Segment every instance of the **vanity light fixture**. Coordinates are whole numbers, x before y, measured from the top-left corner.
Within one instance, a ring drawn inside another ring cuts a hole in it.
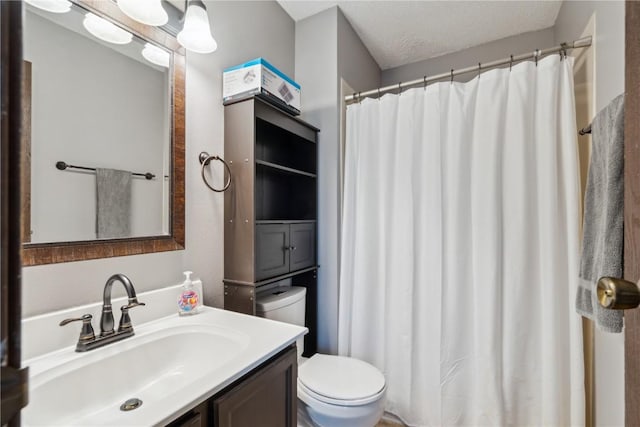
[[[117,4],[121,11],[131,18],[146,25],[157,26],[162,26],[168,22],[169,18],[167,13],[161,4],[161,0],[118,0]]]
[[[67,0],[25,0],[28,4],[37,8],[53,13],[65,13],[70,11],[71,7],[71,2]]]
[[[154,64],[164,67],[169,68],[170,62],[170,53],[154,45],[146,42],[142,51],[142,55],[145,59]]]
[[[200,0],[188,0],[184,20],[183,29],[177,35],[178,42],[187,50],[198,53],[209,53],[214,52],[217,48],[217,43],[211,35],[210,25],[205,4]]]
[[[90,12],[85,15],[83,25],[88,32],[100,39],[107,42],[117,44],[129,44],[132,40],[132,34],[112,23]]]

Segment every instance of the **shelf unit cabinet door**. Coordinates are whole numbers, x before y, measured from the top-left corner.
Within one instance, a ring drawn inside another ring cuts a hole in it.
[[[256,372],[220,397],[213,400],[214,427],[297,427],[297,352],[294,346],[266,366],[261,368]]]
[[[260,224],[256,226],[256,256],[255,277],[256,281],[288,273],[290,269],[289,250],[289,224]]]
[[[315,260],[316,256],[315,249],[316,245],[315,238],[315,223],[295,223],[290,225],[290,271],[294,271],[315,265]]]

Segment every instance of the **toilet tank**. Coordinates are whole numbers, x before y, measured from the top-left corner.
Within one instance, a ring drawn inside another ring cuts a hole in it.
[[[256,314],[261,317],[292,324],[303,326],[305,321],[306,288],[294,286],[282,286],[256,292]],[[304,338],[299,338],[296,343],[299,363],[303,363],[302,355],[304,351]]]
[[[258,291],[256,295],[256,313],[258,316],[282,322],[304,326],[305,316],[305,306],[306,288],[295,286],[287,286],[273,288],[262,291]]]

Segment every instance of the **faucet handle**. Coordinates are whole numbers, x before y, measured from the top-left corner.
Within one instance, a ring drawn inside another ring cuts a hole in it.
[[[83,322],[81,331],[80,333],[79,342],[89,341],[95,339],[95,334],[91,323],[92,321],[92,315],[86,314],[79,318],[72,318],[66,319],[60,322],[58,326],[64,326],[72,322],[79,321]]]
[[[136,301],[131,303],[130,303],[121,307],[121,316],[118,329],[118,332],[131,331],[133,330],[129,313],[129,309],[140,306],[143,306],[147,304]]]
[[[126,305],[121,307],[122,312],[123,311],[128,310],[135,307],[141,306],[145,306],[146,304],[142,302],[134,301],[136,302],[132,302]]]

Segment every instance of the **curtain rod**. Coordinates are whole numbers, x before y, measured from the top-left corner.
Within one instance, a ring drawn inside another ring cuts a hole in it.
[[[592,37],[588,36],[568,43],[563,43],[557,46],[545,49],[538,49],[532,53],[521,54],[489,62],[485,64],[479,63],[477,65],[457,70],[451,69],[450,72],[425,77],[407,82],[403,82],[375,89],[362,92],[358,92],[344,97],[345,102],[353,102],[374,95],[379,95],[392,91],[401,91],[410,87],[420,85],[425,85],[432,82],[446,78],[452,79],[456,76],[472,72],[479,72],[504,65],[513,65],[514,63],[529,59],[535,59],[537,61],[542,57],[554,53],[565,52],[569,49],[582,48],[591,46],[592,42]]]

